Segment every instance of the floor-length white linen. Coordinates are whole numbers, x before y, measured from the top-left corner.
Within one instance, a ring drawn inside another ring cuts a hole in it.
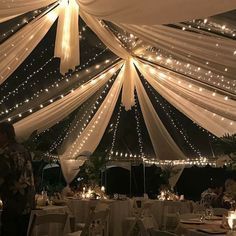
[[[74,70],[76,66],[80,64],[79,40],[79,7],[75,1],[76,0],[70,0],[69,2],[65,1],[61,1],[60,6],[59,5],[60,11],[58,21],[57,29],[54,56],[60,58],[60,71],[63,75],[70,69]]]
[[[101,105],[92,119],[83,131],[71,144],[60,157],[61,165],[63,173],[67,183],[70,183],[79,171],[79,167],[83,164],[86,159],[82,153],[93,153],[97,147],[100,142],[111,117],[118,99],[123,82],[124,69],[122,68],[110,90],[105,99]],[[112,75],[114,72],[112,70]]]
[[[107,71],[101,75],[96,76],[80,87],[69,94],[36,112],[17,122],[14,125],[16,132],[17,137],[20,139],[24,139],[28,137],[35,131],[39,133],[50,127],[67,116],[69,114],[77,108],[86,100],[91,96],[108,81],[115,71],[119,69],[120,64],[108,68],[113,70],[113,73]]]
[[[185,159],[185,156],[176,144],[164,126],[157,114],[145,90],[139,77],[137,76],[135,80],[135,87],[137,92],[138,98],[144,119],[153,146],[156,156],[159,160],[166,160]]]
[[[200,107],[192,102],[171,91],[171,90],[161,84],[151,76],[144,67],[143,65],[137,64],[139,69],[145,78],[158,93],[162,96],[169,102],[184,114],[198,124],[215,135],[219,137],[223,136],[224,134],[228,133],[232,134],[236,132],[236,126],[234,121],[218,115]]]
[[[148,2],[144,0],[98,0],[77,0],[78,4],[80,5],[81,9],[91,15],[98,18],[114,22],[115,23],[122,23],[133,24],[146,25],[165,24],[190,20],[195,19],[204,18],[213,15],[232,10],[236,8],[236,0],[174,0],[176,1],[168,0],[149,0]]]
[[[0,0],[0,23],[4,21],[8,20],[17,16],[18,15],[23,14],[30,11],[36,10],[40,8],[45,7],[53,3],[53,2],[57,2],[54,0],[39,0],[35,1],[29,0],[14,0],[16,1],[8,0]]]
[[[176,217],[178,212],[180,214],[188,213],[192,212],[192,202],[190,201],[166,201],[154,200],[150,200],[151,204],[152,202],[151,208],[151,212],[160,227],[163,227],[165,214],[168,213],[169,213],[176,214]],[[168,209],[168,212],[167,211]]]
[[[58,16],[58,8],[56,7],[45,15],[41,17],[36,18],[36,19],[29,23],[24,27],[3,43],[0,46],[0,84],[4,82],[17,68],[27,57],[39,43],[48,31],[57,18]]]

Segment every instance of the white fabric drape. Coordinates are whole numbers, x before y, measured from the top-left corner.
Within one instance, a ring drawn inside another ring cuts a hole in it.
[[[151,72],[153,78],[155,78],[158,83],[164,86],[177,94],[182,97],[203,108],[220,116],[236,121],[236,104],[235,100],[230,99],[228,96],[217,93],[212,89],[205,86],[204,87],[200,86],[193,81],[189,81],[187,77],[179,75],[175,73],[167,71],[163,68],[154,66],[154,67],[150,66],[146,66],[146,70]]]
[[[130,107],[134,105],[134,83],[132,73],[133,75],[133,71],[129,64],[131,63],[130,54],[123,47],[120,43],[120,41],[115,37],[113,33],[103,26],[102,22],[91,16],[81,11],[81,16],[85,22],[96,34],[107,47],[118,56],[124,59],[126,59],[125,68],[125,73],[124,73],[126,77],[124,80],[122,92],[122,103],[125,107],[126,110],[130,110],[132,108]]]
[[[115,37],[113,33],[103,26],[102,22],[90,15],[85,13],[85,12],[80,9],[80,15],[85,22],[91,29],[100,39],[111,51],[121,58],[126,59],[130,58],[129,57],[129,54],[121,45],[120,41]]]
[[[228,67],[236,68],[234,49],[236,48],[236,44],[235,40],[231,40],[226,38],[215,37],[207,36],[209,35],[197,34],[192,32],[184,31],[165,26],[153,26],[151,27],[147,26],[125,25],[122,26],[127,30],[133,33],[145,41],[151,43],[152,47],[153,46],[157,45],[158,48],[168,49],[172,53],[176,52],[177,54],[181,53],[187,55],[195,56],[205,62],[207,60]]]
[[[71,183],[78,173],[80,169],[79,169],[84,163],[87,159],[87,157],[86,156],[82,156],[76,159],[60,159],[60,162],[63,175],[67,183],[67,184]]]
[[[65,0],[60,3],[60,11],[58,21],[56,38],[55,47],[55,51],[54,53],[55,57],[59,57],[61,59],[60,64],[60,71],[63,75],[70,69],[75,69],[76,66],[80,64],[79,40],[79,7],[75,1],[76,0],[70,0],[69,3]]]
[[[123,84],[122,93],[122,104],[125,108],[125,110],[130,110],[132,106],[136,105],[135,104],[134,91],[134,81],[136,74],[135,68],[133,66],[133,59],[131,58],[129,58],[126,62],[124,66],[125,67],[124,70],[125,70],[124,74],[125,76]]]
[[[17,15],[11,15],[13,16],[4,17],[0,18],[0,23],[5,22],[3,21],[7,21],[13,18],[19,16]]]
[[[162,96],[176,108],[192,120],[201,126],[215,135],[220,137],[227,133],[232,134],[236,132],[236,122],[233,121],[224,117],[220,116],[205,109],[184,98],[178,94],[172,91],[168,88],[164,86],[155,79],[153,78],[154,74],[150,75],[147,69],[149,67],[142,64],[137,63],[138,68],[141,72],[145,78],[158,93]]]
[[[92,79],[69,94],[61,99],[36,112],[17,122],[14,125],[16,132],[17,137],[20,139],[24,139],[31,135],[36,129],[38,134],[39,133],[50,127],[67,116],[69,114],[77,108],[87,99],[91,96],[102,86],[106,83],[116,70],[120,69],[120,63],[114,66],[107,71],[103,73],[103,74]]]
[[[119,167],[125,169],[129,171],[131,171],[131,164],[132,166],[131,162],[127,162],[115,161],[108,161],[110,162],[106,163],[105,169],[113,168],[115,167]]]
[[[168,181],[171,188],[171,189],[175,189],[174,188],[177,183],[179,179],[182,174],[183,171],[185,167],[185,165],[175,165],[177,166],[172,166],[170,170],[170,175]],[[162,166],[163,169],[166,169],[164,168],[166,167]]]
[[[14,0],[16,1],[8,0],[0,0],[0,23],[4,21],[8,20],[17,16],[40,8],[45,7],[53,3],[53,2],[57,2],[54,0],[38,0],[34,1],[30,0]]]
[[[135,24],[144,25],[164,24],[185,21],[195,19],[204,18],[213,15],[232,10],[236,8],[236,0],[174,0],[148,0],[150,1],[141,0],[77,0],[81,8],[87,13],[95,17],[117,23]]]
[[[57,18],[58,16],[58,9],[57,7],[39,19],[36,19],[28,24],[16,33],[10,38],[2,44],[0,46],[0,84],[4,82],[16,69],[25,59],[33,50],[42,39],[48,31]]]
[[[67,182],[70,183],[79,171],[79,167],[84,163],[85,159],[82,153],[93,153],[100,142],[107,126],[111,117],[118,99],[121,89],[123,82],[123,78],[124,68],[122,68],[112,87],[98,110],[92,119],[83,131],[71,145],[60,157],[61,164],[64,176]]]
[[[157,158],[161,160],[166,160],[185,159],[185,156],[176,144],[164,126],[157,114],[139,78],[137,74],[135,81],[135,86],[137,93],[140,105],[146,126],[148,130],[149,135]]]

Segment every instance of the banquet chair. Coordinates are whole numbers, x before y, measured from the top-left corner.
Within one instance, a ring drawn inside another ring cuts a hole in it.
[[[140,232],[141,236],[148,236],[150,235],[150,231],[156,229],[158,229],[156,225],[156,223],[153,217],[144,217],[137,220],[137,225]]]
[[[82,231],[86,225],[86,224],[89,220],[93,214],[93,213],[95,210],[95,206],[91,206],[89,209],[89,212],[87,218],[85,222],[76,222],[75,225],[75,230],[71,232],[78,231]]]
[[[133,231],[138,220],[140,219],[144,222],[147,222],[152,225],[152,227],[158,228],[158,225],[152,213],[151,212],[151,208],[153,204],[153,202],[151,201],[144,201],[139,209],[139,211],[134,213],[133,216],[129,217],[126,217],[124,221],[123,222],[123,234],[124,236],[128,236],[132,234]]]
[[[35,229],[39,226],[54,223],[52,224],[57,224],[60,229],[58,230],[59,234],[56,235],[61,236],[62,236],[64,232],[64,230],[68,216],[67,212],[63,214],[59,213],[43,214],[43,215],[35,213],[33,216],[33,218],[28,230],[27,236],[32,236]],[[44,236],[49,235],[49,228],[47,227],[44,228],[47,229],[47,232],[43,232],[43,234],[37,233],[37,236],[44,235]]]
[[[99,202],[96,206],[90,207],[90,212],[96,211],[94,212],[103,211],[109,210],[109,204],[101,202]],[[75,223],[75,230],[73,231],[80,231],[80,230],[82,231],[85,226],[88,219],[87,218],[86,222],[81,222]],[[90,217],[92,216],[87,216]]]
[[[162,231],[154,229],[152,229],[148,232],[150,232],[150,236],[176,236],[178,235],[167,231]]]
[[[164,206],[163,217],[163,226],[162,224],[163,230],[173,231],[171,230],[174,230],[176,228],[179,220],[179,209],[173,209],[173,207],[168,206]]]
[[[153,201],[145,201],[142,206],[141,211],[141,215],[144,216],[152,216],[151,209],[154,203]]]
[[[108,227],[109,221],[108,223],[109,217],[109,209],[105,209],[107,210],[93,211],[90,212],[90,213],[83,229],[72,233],[67,234],[67,236],[108,236],[109,234]]]

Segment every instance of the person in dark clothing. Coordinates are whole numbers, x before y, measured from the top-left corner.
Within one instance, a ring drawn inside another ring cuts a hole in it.
[[[31,157],[29,151],[20,144],[16,142],[15,137],[15,131],[13,125],[7,122],[2,122],[0,125],[0,196],[2,200],[3,204],[3,209],[1,219],[2,223],[1,232],[1,236],[26,236],[29,220],[30,214],[35,205],[35,196],[34,185],[33,172],[31,162]]]

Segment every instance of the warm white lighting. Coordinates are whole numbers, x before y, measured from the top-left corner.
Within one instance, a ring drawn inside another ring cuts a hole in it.
[[[54,22],[55,20],[58,16],[58,14],[54,11],[50,11],[50,12],[46,14],[48,15],[46,15],[49,21]]]

